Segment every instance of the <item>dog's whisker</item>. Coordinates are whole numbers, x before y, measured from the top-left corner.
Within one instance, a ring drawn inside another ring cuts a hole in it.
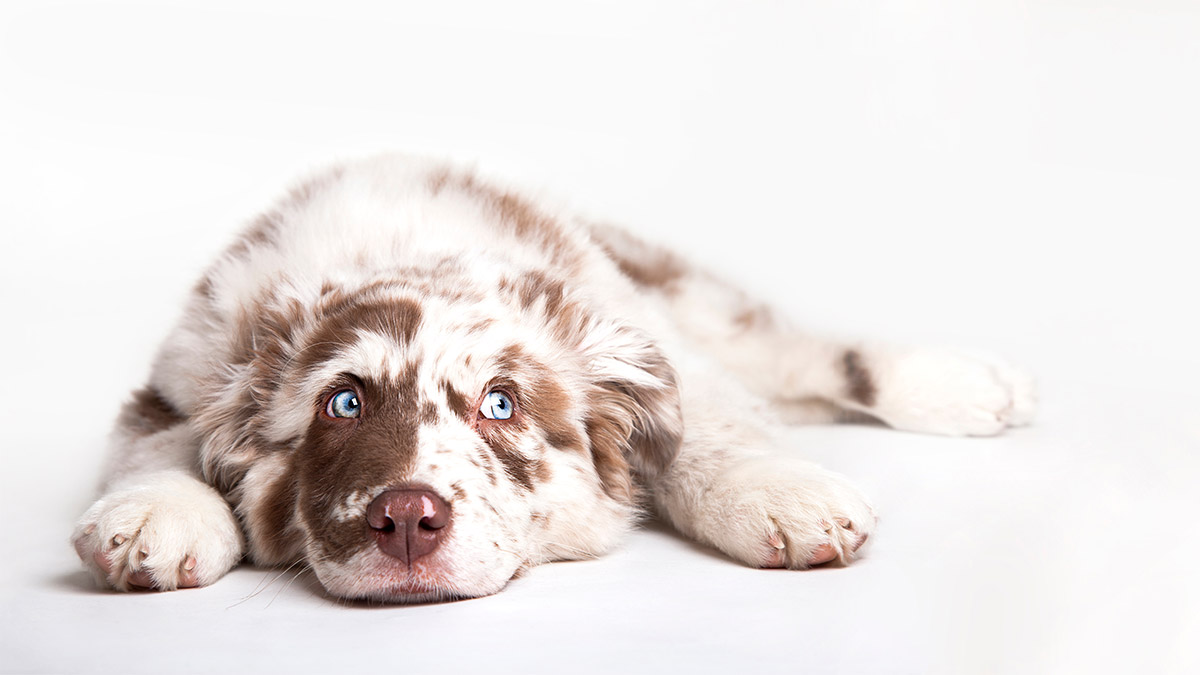
[[[290,564],[285,568],[281,570],[269,570],[265,572],[259,582],[254,589],[240,600],[225,609],[231,609],[238,606],[268,590],[274,584],[286,574],[298,565],[303,565],[307,567],[308,563],[302,559],[298,559]]]
[[[306,564],[298,570],[295,573],[287,582],[287,583],[280,587],[264,609],[269,609],[275,600],[297,579],[312,568]]]

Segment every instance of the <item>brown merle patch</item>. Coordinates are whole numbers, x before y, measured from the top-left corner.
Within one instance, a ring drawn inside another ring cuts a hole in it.
[[[847,350],[844,354],[842,360],[842,366],[847,385],[847,392],[850,399],[868,407],[875,404],[877,391],[870,372],[864,362],[862,355],[855,350]]]
[[[201,385],[204,394],[194,417],[197,428],[202,431],[201,468],[206,479],[226,494],[234,489],[255,459],[265,454],[285,449],[292,442],[272,443],[263,437],[262,430],[268,422],[261,403],[272,397],[281,385],[283,371],[294,353],[293,342],[306,325],[310,313],[300,302],[292,300],[269,308],[261,305],[250,306],[238,314],[230,327],[229,368],[220,370]]]
[[[594,240],[625,276],[639,286],[648,289],[672,291],[674,283],[684,277],[690,269],[683,259],[664,248],[649,244],[618,228],[596,225],[590,229]]]
[[[531,491],[534,487],[533,476],[536,469],[536,461],[528,458],[523,455],[510,443],[500,440],[489,443],[508,477],[517,485],[527,491]]]
[[[535,464],[534,469],[534,477],[538,483],[544,483],[549,482],[553,475],[550,463],[542,459],[538,459]]]
[[[483,469],[491,485],[498,485],[498,480],[495,467],[496,460],[493,456],[490,451],[484,448],[478,448],[476,452],[469,456],[469,460],[475,467]]]
[[[178,412],[155,388],[148,386],[133,393],[133,399],[123,407],[118,418],[118,427],[137,436],[147,436],[170,428],[184,421],[185,417]]]
[[[329,393],[348,387],[357,390],[364,405],[359,418],[331,419],[323,414],[323,399],[314,406],[314,418],[296,456],[301,516],[327,559],[340,563],[371,545],[372,541],[367,535],[365,521],[338,522],[329,515],[350,494],[385,484],[399,484],[406,481],[415,464],[420,416],[411,413],[421,407],[414,379],[415,365],[410,365],[407,372],[395,380],[381,381],[366,378],[332,384]]]
[[[481,181],[470,173],[457,173],[445,169],[434,172],[427,181],[431,191],[435,196],[448,189],[457,191],[477,201],[494,216],[497,222],[520,239],[533,242],[541,246],[555,262],[573,267],[584,257],[580,248],[568,234],[559,220],[538,207],[531,201],[516,193],[503,190]]]
[[[257,562],[265,564],[285,564],[296,556],[301,544],[302,534],[296,525],[295,518],[298,495],[294,462],[289,460],[283,473],[268,486],[257,510],[243,514]]]
[[[601,378],[580,393],[584,402],[584,419],[575,421],[570,409],[571,397],[553,371],[539,364],[519,345],[511,345],[500,351],[496,359],[497,367],[525,384],[519,395],[519,408],[544,434],[549,444],[559,449],[591,453],[594,466],[608,494],[618,500],[631,501],[633,493],[632,469],[651,477],[661,472],[677,455],[682,432],[682,423],[674,370],[662,354],[646,340],[621,340],[620,344],[639,344],[634,352],[623,355],[628,361],[636,362],[657,381],[657,387],[631,383],[620,378]],[[557,334],[567,344],[576,344],[586,333],[590,324],[586,314],[580,313],[563,320],[557,327]]]
[[[304,370],[311,370],[329,361],[341,351],[357,342],[361,332],[366,331],[390,337],[402,346],[411,342],[420,326],[423,317],[420,306],[415,300],[404,298],[381,298],[368,300],[340,299],[322,310],[317,328],[306,341],[306,345],[300,352],[295,362]]]
[[[465,422],[471,423],[475,417],[476,411],[470,399],[459,391],[448,380],[442,380],[439,386],[446,398],[448,406],[453,414]]]
[[[755,305],[746,308],[737,313],[733,318],[733,322],[736,328],[744,331],[755,330],[768,330],[774,328],[776,324],[774,317],[770,309],[764,305]]]
[[[644,348],[635,355],[645,371],[656,379],[658,386],[636,384],[616,378],[596,382],[587,393],[588,401],[586,427],[595,468],[607,492],[616,499],[627,501],[632,499],[632,471],[649,478],[661,473],[674,459],[677,454],[682,436],[682,420],[674,370],[657,349]]]
[[[675,371],[664,355],[655,347],[644,347],[635,355],[642,369],[653,377],[658,386],[642,385],[620,380],[608,380],[598,383],[598,397],[603,403],[596,410],[607,410],[612,418],[622,418],[619,427],[630,429],[626,439],[629,464],[642,475],[654,476],[666,469],[678,453],[683,431],[682,415]]]
[[[450,169],[442,168],[433,172],[430,176],[428,182],[428,187],[431,193],[436,196],[441,193],[450,181],[451,177]]]
[[[513,416],[507,420],[494,420],[480,419],[476,421],[477,430],[506,476],[516,485],[526,491],[532,491],[534,484],[533,477],[536,470],[536,459],[525,456],[519,449],[522,439],[529,431],[528,423],[529,419],[522,403],[517,403]],[[494,475],[489,468],[489,477],[494,479]],[[508,383],[507,390],[511,391],[513,387]]]
[[[537,271],[532,271],[526,273],[516,285],[520,303],[523,309],[528,309],[540,300],[544,303],[544,310],[546,315],[551,316],[557,314],[565,300],[565,287],[562,281]]]
[[[209,301],[213,300],[215,296],[214,282],[209,276],[205,275],[194,285],[192,290],[193,294]]]
[[[629,504],[633,501],[634,491],[630,467],[624,456],[628,440],[632,430],[627,417],[614,411],[611,415],[597,414],[588,418],[585,426],[589,441],[594,468],[606,493],[612,498]]]
[[[500,352],[496,358],[497,367],[513,379],[530,383],[520,393],[522,415],[528,416],[543,434],[547,442],[556,449],[577,452],[585,452],[586,444],[578,424],[572,419],[570,407],[570,396],[554,372],[536,360],[519,345],[509,345]]]

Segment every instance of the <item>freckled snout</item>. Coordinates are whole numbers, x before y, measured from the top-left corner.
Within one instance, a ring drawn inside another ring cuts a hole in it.
[[[367,521],[375,536],[377,545],[381,551],[410,565],[414,561],[433,552],[439,545],[451,517],[449,505],[433,491],[422,488],[398,488],[387,490],[376,497],[367,508]]]

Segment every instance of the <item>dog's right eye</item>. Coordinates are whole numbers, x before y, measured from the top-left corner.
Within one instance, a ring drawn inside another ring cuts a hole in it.
[[[480,407],[479,412],[484,418],[494,420],[506,420],[512,417],[514,406],[512,400],[506,392],[495,390],[488,393],[485,397]]]
[[[360,415],[362,406],[359,398],[356,392],[352,390],[343,390],[334,394],[330,397],[326,407],[326,413],[329,417],[338,418],[356,418]]]

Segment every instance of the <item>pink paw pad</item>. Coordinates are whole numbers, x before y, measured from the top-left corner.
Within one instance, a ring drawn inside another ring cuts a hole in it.
[[[163,587],[156,582],[151,571],[139,566],[149,554],[149,550],[141,549],[135,559],[137,567],[127,567],[122,574],[128,586],[135,590],[158,590]],[[114,565],[111,556],[116,553],[116,549],[126,542],[127,538],[121,535],[116,535],[111,541],[112,548],[107,551],[100,549],[95,550],[92,554],[92,559],[96,566],[108,577],[112,580]],[[200,585],[196,577],[197,559],[193,556],[188,556],[180,566],[178,582],[174,588],[194,588]],[[84,552],[80,551],[81,558]]]
[[[781,568],[786,566],[786,545],[779,533],[772,533],[768,538],[768,543],[771,549],[766,560],[762,566],[764,568]]]
[[[817,547],[810,556],[807,562],[808,566],[814,566],[832,562],[842,557],[838,550],[831,541]],[[856,536],[849,548],[847,556],[858,550],[867,541],[868,535],[864,533]],[[853,534],[856,533],[854,525],[849,519],[840,519],[836,522],[839,528]],[[826,532],[832,537],[834,536],[833,527],[826,522]]]
[[[827,543],[820,546],[814,551],[807,562],[808,566],[814,566],[830,562],[838,558],[838,553],[832,544]]]

